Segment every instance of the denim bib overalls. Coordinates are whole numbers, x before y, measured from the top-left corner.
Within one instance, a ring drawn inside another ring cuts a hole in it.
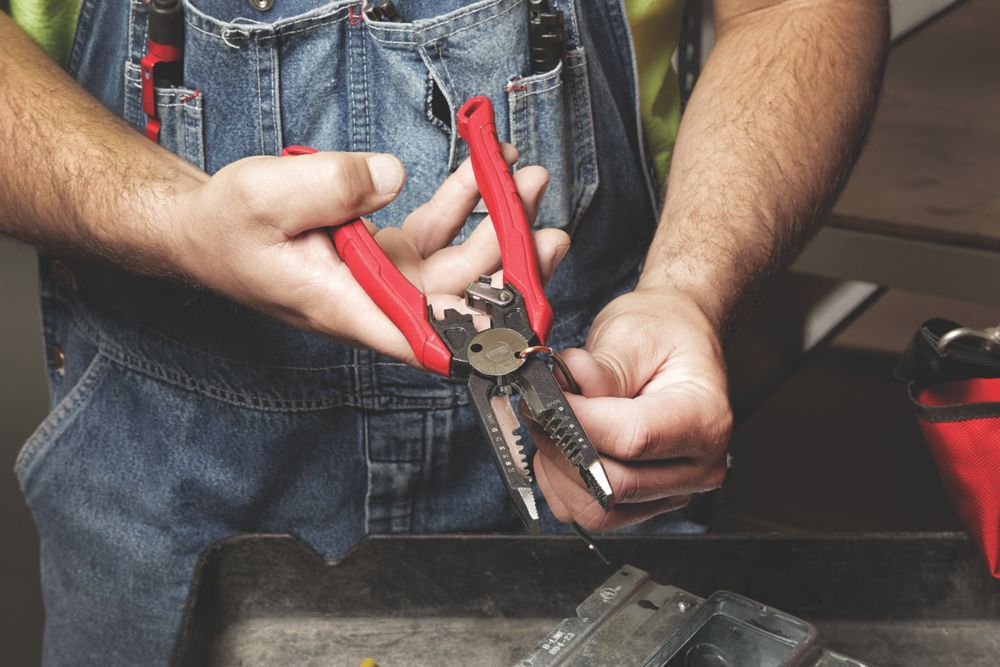
[[[293,532],[329,558],[337,558],[367,533],[521,530],[464,396],[464,387],[366,351],[341,346],[201,291],[79,260],[42,256],[43,325],[49,358],[52,409],[17,459],[16,471],[39,530],[46,618],[46,665],[152,665],[168,663],[197,555],[210,543],[244,532]],[[284,145],[302,144],[328,150],[392,152],[408,167],[408,185],[396,201],[370,217],[381,226],[398,225],[467,156],[451,115],[466,98],[487,94],[494,104],[499,135],[520,148],[520,165],[542,164],[552,176],[536,225],[564,228],[573,235],[573,248],[547,288],[556,316],[550,343],[557,347],[582,346],[590,323],[603,305],[632,286],[656,222],[656,191],[639,130],[630,34],[621,0],[556,0],[566,17],[567,49],[556,70],[532,75],[528,58],[526,0],[394,0],[405,23],[372,22],[356,0],[276,0],[268,11],[257,11],[245,0],[185,0],[185,88],[157,91],[162,145],[211,173],[232,161],[251,155],[277,155]],[[142,128],[139,63],[145,49],[146,4],[141,0],[83,0],[69,71],[90,92],[135,128]],[[691,510],[665,516],[647,530],[695,533],[704,527]],[[556,531],[557,523],[543,508],[543,530]]]

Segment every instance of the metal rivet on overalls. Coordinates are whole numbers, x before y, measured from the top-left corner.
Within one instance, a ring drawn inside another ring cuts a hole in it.
[[[274,4],[274,0],[247,0],[250,7],[259,11],[267,11],[271,9]]]
[[[65,364],[65,355],[61,348],[55,345],[53,345],[50,350],[50,356],[52,367],[56,372],[62,372]]]
[[[66,264],[59,260],[54,260],[49,267],[51,276],[56,285],[66,291],[76,291],[76,286],[75,276]]]

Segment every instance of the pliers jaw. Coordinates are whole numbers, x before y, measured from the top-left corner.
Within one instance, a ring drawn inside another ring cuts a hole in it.
[[[507,285],[502,289],[492,287],[487,276],[467,288],[467,304],[473,309],[490,316],[491,328],[478,333],[474,329],[471,316],[449,311],[433,324],[444,340],[462,345],[453,349],[453,376],[461,369],[468,379],[469,396],[504,484],[519,515],[530,532],[538,533],[538,513],[532,486],[533,481],[520,433],[522,428],[510,401],[514,394],[520,395],[534,421],[538,423],[555,445],[578,470],[592,496],[607,510],[612,500],[613,493],[599,456],[573,412],[551,369],[540,357],[525,353],[537,339],[530,326],[524,306],[524,299],[515,287]]]
[[[521,425],[515,414],[508,395],[503,393],[500,387],[491,380],[473,373],[468,380],[469,397],[489,446],[490,451],[505,487],[518,514],[530,533],[539,533],[539,517],[532,484],[533,480],[520,435]]]
[[[499,473],[517,512],[527,529],[535,535],[539,530],[539,517],[532,485],[533,480],[520,433],[522,429],[510,400],[520,376],[518,371],[528,361],[519,354],[538,338],[531,328],[524,306],[524,300],[515,287],[494,288],[488,275],[467,287],[466,302],[470,309],[490,316],[491,327],[481,332],[475,329],[471,315],[464,315],[450,309],[445,311],[441,319],[435,319],[430,312],[431,323],[452,354],[451,377],[466,378],[469,397]]]

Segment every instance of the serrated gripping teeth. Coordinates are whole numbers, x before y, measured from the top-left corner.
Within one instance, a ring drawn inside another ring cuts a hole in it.
[[[600,460],[595,460],[587,469],[579,468],[580,475],[588,487],[592,495],[606,512],[610,509],[610,504],[613,492],[608,479],[606,473]]]
[[[542,427],[556,446],[577,469],[591,494],[606,511],[609,509],[613,492],[605,470],[591,442],[573,418],[567,416],[557,408],[552,408],[542,413]]]

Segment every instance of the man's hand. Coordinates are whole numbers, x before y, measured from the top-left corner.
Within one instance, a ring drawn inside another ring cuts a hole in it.
[[[383,207],[393,199],[403,185],[404,171],[398,160],[388,155],[322,153],[291,158],[259,157],[237,161],[211,177],[126,126],[78,86],[5,16],[0,17],[0,140],[0,232],[59,254],[97,258],[137,273],[193,282],[298,326],[413,363],[413,356],[403,336],[362,290],[335,252],[327,229]],[[431,200],[408,217],[402,229],[385,229],[375,238],[410,281],[425,292],[436,309],[458,305],[465,285],[497,268],[500,256],[490,223],[485,223],[460,245],[447,248],[480,197],[468,162],[448,178]],[[562,231],[544,230],[535,235],[543,277],[547,277],[568,249],[569,239]],[[520,170],[514,178],[532,220],[548,180],[545,170],[535,167]],[[517,156],[507,147],[508,161]]]
[[[555,516],[563,522],[576,522],[586,529],[599,532],[633,524],[686,505],[692,494],[720,487],[726,475],[726,449],[732,425],[721,346],[714,326],[690,297],[676,290],[639,289],[613,301],[597,316],[584,349],[567,349],[562,355],[584,395],[566,394],[571,406],[602,457],[615,497],[615,506],[607,514],[589,494],[576,470],[538,428],[531,428],[538,449],[533,466],[538,483]]]
[[[196,283],[297,326],[415,364],[413,353],[399,330],[372,301],[337,254],[328,229],[383,207],[397,195],[406,179],[402,164],[393,156],[351,153],[319,153],[288,158],[251,157],[231,164],[193,190],[183,194],[174,226],[174,264],[183,276]],[[465,288],[480,276],[497,271],[501,254],[488,217],[460,245],[449,246],[480,198],[470,163],[467,159],[425,205],[412,212],[399,229],[387,228],[374,233],[376,241],[407,278],[423,291],[437,311],[461,306]],[[535,234],[543,280],[547,279],[569,248],[569,237],[560,230],[546,229]],[[543,168],[529,166],[514,175],[530,220],[534,219],[549,176]],[[516,152],[510,145],[503,147],[509,162],[516,161]]]
[[[886,0],[715,0],[716,41],[685,112],[674,149],[662,215],[637,290],[611,303],[596,320],[585,351],[567,351],[566,358],[586,397],[569,399],[604,460],[619,503],[607,516],[583,490],[578,476],[543,439],[535,464],[538,480],[556,516],[596,530],[631,524],[682,505],[690,494],[720,485],[725,475],[725,448],[731,425],[719,338],[743,299],[793,258],[833,202],[855,158],[873,110],[888,42],[888,12]]]

